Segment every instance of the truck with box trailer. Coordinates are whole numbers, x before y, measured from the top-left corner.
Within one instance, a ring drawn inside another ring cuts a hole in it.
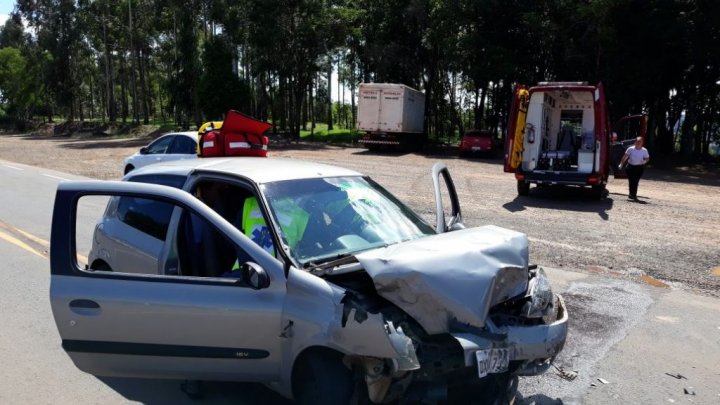
[[[423,93],[407,86],[401,84],[379,83],[362,83],[359,87],[357,122],[357,129],[365,133],[359,142],[369,149],[376,150],[385,147],[404,149],[416,149],[422,146],[424,138],[424,120],[425,98]]]
[[[518,195],[528,195],[531,184],[546,185],[559,185],[589,187],[597,199],[602,197],[608,181],[612,148],[616,141],[611,134],[606,97],[602,83],[593,86],[585,82],[542,82],[532,88],[522,85],[516,86],[510,112],[510,119],[506,138],[504,171],[514,173],[517,183]]]

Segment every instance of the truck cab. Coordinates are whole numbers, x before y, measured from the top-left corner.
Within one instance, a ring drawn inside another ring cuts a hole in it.
[[[528,195],[531,183],[545,185],[566,185],[590,187],[597,198],[601,198],[608,180],[610,156],[610,143],[609,122],[606,99],[602,84],[589,85],[585,82],[542,82],[531,88],[521,85],[517,86],[514,93],[506,142],[504,171],[516,174],[518,195]]]

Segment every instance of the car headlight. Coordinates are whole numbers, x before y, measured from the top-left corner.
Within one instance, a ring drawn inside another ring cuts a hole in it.
[[[524,305],[522,311],[522,315],[528,318],[549,318],[544,320],[552,322],[552,317],[556,306],[554,302],[555,298],[551,288],[550,282],[542,268],[538,268],[535,272],[534,277],[530,279],[526,296],[530,299]]]

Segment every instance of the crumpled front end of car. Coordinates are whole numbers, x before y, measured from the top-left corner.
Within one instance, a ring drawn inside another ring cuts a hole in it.
[[[543,270],[527,264],[527,238],[523,234],[496,227],[483,227],[443,234],[357,255],[365,274],[372,278],[372,288],[358,289],[359,281],[348,273],[341,278],[329,276],[328,280],[348,289],[342,303],[351,318],[366,312],[382,316],[385,332],[395,343],[396,355],[390,358],[348,355],[345,362],[362,373],[367,385],[370,400],[377,403],[390,402],[402,397],[411,400],[453,400],[467,394],[466,388],[479,386],[490,380],[517,389],[517,376],[540,374],[547,370],[566,342],[568,317],[562,297],[552,292],[548,278]],[[478,388],[477,392],[486,392],[485,388]]]

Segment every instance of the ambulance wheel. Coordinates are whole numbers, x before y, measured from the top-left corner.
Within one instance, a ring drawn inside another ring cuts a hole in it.
[[[519,180],[517,183],[517,189],[518,195],[523,196],[527,196],[529,193],[530,187],[530,183],[525,181]]]
[[[134,170],[134,166],[132,165],[127,165],[124,170],[124,174],[127,174],[133,170]]]
[[[596,185],[592,186],[591,191],[593,199],[595,199],[599,200],[603,198],[606,188],[607,187],[603,184],[604,185]]]

